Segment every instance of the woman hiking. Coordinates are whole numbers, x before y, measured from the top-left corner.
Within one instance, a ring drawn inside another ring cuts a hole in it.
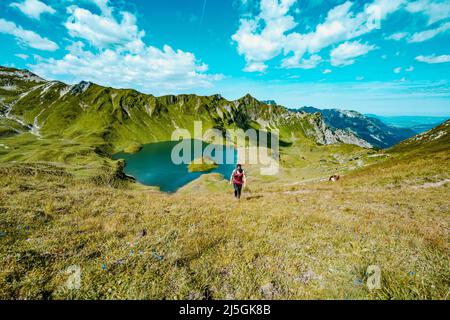
[[[246,182],[246,176],[241,164],[237,164],[236,168],[233,172],[230,179],[230,184],[234,184],[234,194],[236,199],[240,199],[243,186],[245,186]]]

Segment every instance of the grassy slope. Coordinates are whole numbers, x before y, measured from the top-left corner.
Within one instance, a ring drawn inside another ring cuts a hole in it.
[[[231,189],[216,175],[203,176],[204,183],[170,196],[134,185],[127,185],[117,188],[80,181],[48,166],[38,170],[18,169],[19,165],[1,169],[0,208],[2,216],[0,228],[5,234],[1,239],[0,298],[167,298],[266,298],[270,299],[317,298],[447,299],[449,284],[449,202],[443,195],[449,192],[450,171],[447,135],[429,143],[423,141],[419,150],[415,144],[405,143],[401,152],[392,149],[389,160],[353,171],[336,184],[321,182],[292,185],[280,181],[269,189],[252,181],[241,203],[232,202]],[[366,279],[365,269],[374,264],[380,266],[382,273],[382,289],[371,292],[362,284]],[[67,277],[64,272],[71,264],[82,267],[82,285],[80,290],[69,291],[64,285]],[[141,237],[140,232],[145,229],[148,235]]]
[[[414,298],[441,299],[448,298],[449,275],[448,220],[449,202],[443,195],[449,193],[449,183],[427,184],[429,175],[440,181],[450,178],[448,152],[442,151],[432,156],[404,161],[393,158],[383,164],[361,169],[347,176],[336,184],[321,182],[294,186],[279,184],[276,193],[251,185],[240,203],[233,202],[229,186],[227,193],[209,188],[207,193],[179,192],[173,196],[131,186],[116,188],[78,181],[53,169],[30,170],[0,169],[0,189],[1,231],[7,234],[0,238],[0,298],[153,298],[157,299],[202,298],[206,295],[217,298],[392,298],[399,299]],[[379,265],[382,271],[383,289],[371,293],[360,282],[366,280],[365,269],[372,264]],[[64,285],[67,278],[64,272],[71,264],[82,267],[82,288],[70,292]],[[202,176],[204,180],[214,181],[214,176]],[[145,228],[148,234],[143,237],[138,234]],[[157,256],[165,256],[162,261],[154,257],[154,249]]]
[[[347,145],[320,146],[308,139],[311,122],[276,117],[268,127],[281,124],[282,137],[286,144],[281,151],[282,170],[276,178],[260,177],[257,167],[248,167],[249,187],[240,203],[232,202],[231,189],[219,175],[206,175],[171,196],[120,179],[121,164],[109,160],[107,155],[117,149],[168,137],[164,127],[173,119],[177,125],[189,127],[200,116],[210,126],[230,126],[230,120],[242,127],[268,125],[251,119],[273,120],[271,114],[284,113],[280,107],[269,111],[247,96],[233,107],[233,119],[228,119],[229,113],[212,112],[211,103],[226,110],[229,103],[217,97],[180,96],[156,98],[142,95],[130,90],[115,90],[92,85],[84,94],[67,97],[43,111],[41,103],[58,97],[41,98],[42,91],[32,92],[15,105],[14,110],[31,126],[40,111],[42,139],[29,133],[0,138],[10,149],[0,148],[0,298],[216,298],[448,298],[449,276],[448,220],[449,203],[442,195],[448,193],[450,175],[448,134],[439,137],[433,132],[421,141],[409,141],[389,151],[388,157],[371,157],[374,152]],[[365,269],[372,264],[380,265],[382,271],[383,289],[372,293],[361,284],[365,279]],[[80,290],[69,291],[64,285],[67,278],[65,271],[71,264],[82,267],[82,285]],[[339,183],[331,184],[316,179],[337,172],[347,173]],[[3,106],[17,98],[12,92],[2,92]],[[145,237],[138,236],[143,229],[148,230]],[[141,117],[145,112],[159,117]],[[66,119],[67,126],[57,125]],[[54,95],[49,88],[44,94]]]

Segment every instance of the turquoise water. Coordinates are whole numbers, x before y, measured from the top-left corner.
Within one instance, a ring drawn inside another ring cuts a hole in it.
[[[231,156],[229,160],[230,164],[221,164],[215,169],[205,172],[188,172],[188,164],[174,164],[171,159],[172,149],[180,143],[174,141],[155,143],[144,145],[141,151],[134,154],[118,153],[113,156],[113,160],[124,159],[126,163],[124,170],[126,174],[132,176],[139,182],[145,185],[152,186],[159,186],[161,191],[166,192],[174,192],[185,185],[198,178],[205,173],[218,173],[223,175],[227,180],[235,167],[237,159],[237,152],[234,148],[208,144],[197,140],[189,140],[184,143],[190,144],[192,152],[190,157],[185,156],[190,160],[186,163],[189,163],[200,155],[194,155],[194,143],[201,145],[203,151],[207,148],[219,147],[223,153],[222,161],[216,163],[226,163],[226,151],[229,150]],[[211,152],[212,157],[216,157],[216,151]]]

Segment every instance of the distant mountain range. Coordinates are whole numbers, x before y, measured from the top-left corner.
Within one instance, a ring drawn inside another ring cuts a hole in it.
[[[366,141],[376,148],[388,148],[417,134],[417,131],[410,128],[403,128],[390,125],[385,123],[377,117],[364,115],[358,112],[345,110],[333,109],[319,109],[312,107],[305,107],[295,110],[298,112],[302,112],[312,114],[318,113],[322,116],[326,124],[332,128],[337,129],[345,130],[353,133],[360,138]]]

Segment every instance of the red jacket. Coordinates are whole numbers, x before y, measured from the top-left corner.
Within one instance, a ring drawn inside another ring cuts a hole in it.
[[[238,170],[234,170],[232,175],[233,179],[233,183],[239,185],[243,185],[244,181],[244,171],[240,172]]]

